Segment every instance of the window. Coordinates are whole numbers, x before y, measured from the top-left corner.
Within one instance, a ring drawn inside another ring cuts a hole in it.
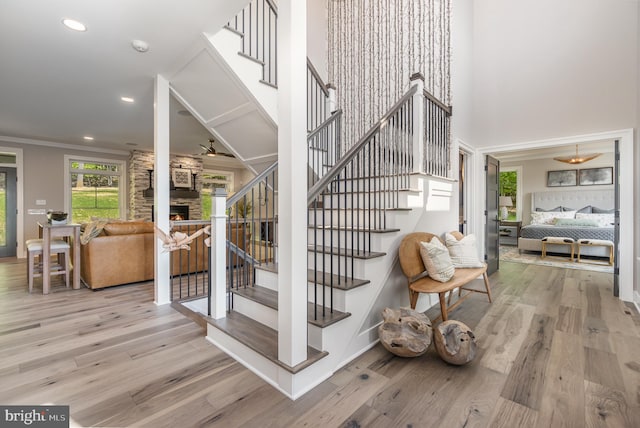
[[[65,165],[67,170],[66,181],[68,191],[65,197],[65,205],[69,213],[70,222],[81,223],[89,221],[94,217],[103,218],[122,218],[124,214],[124,162],[118,161],[83,158],[77,158],[65,156]]]
[[[204,170],[202,174],[202,189],[200,193],[202,208],[202,215],[205,220],[209,219],[211,215],[211,196],[216,188],[224,188],[229,196],[232,193],[234,188],[234,173],[227,171]]]
[[[508,221],[514,221],[522,218],[522,198],[521,194],[522,184],[522,168],[518,166],[516,167],[500,167],[500,197],[504,196],[510,198],[512,206],[506,206],[508,215],[506,219]]]

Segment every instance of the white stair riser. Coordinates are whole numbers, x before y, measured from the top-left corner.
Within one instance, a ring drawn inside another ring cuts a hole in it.
[[[395,238],[397,233],[393,232],[383,233],[370,233],[368,237],[366,233],[361,232],[357,232],[334,230],[329,230],[310,228],[308,230],[308,241],[309,245],[315,244],[320,246],[337,247],[352,249],[374,251],[378,251],[382,252]]]
[[[353,258],[353,268],[352,265],[352,257],[336,256],[332,256],[327,254],[319,253],[315,255],[309,251],[308,258],[308,265],[309,269],[313,269],[315,265],[314,262],[314,257],[317,257],[317,265],[319,270],[322,270],[324,265],[325,272],[329,273],[332,260],[333,260],[333,266],[334,274],[338,274],[338,267],[340,267],[340,271],[343,275],[346,269],[347,274],[359,278],[366,278],[365,274],[367,262],[371,260]]]
[[[278,273],[256,268],[255,273],[255,283],[256,285],[276,291],[278,290]]]
[[[276,310],[251,300],[237,294],[233,295],[234,303],[233,310],[250,318],[275,330],[278,330],[278,315]]]
[[[374,192],[383,189],[410,189],[411,181],[410,177],[403,178],[401,177],[384,177],[380,178],[373,178],[354,180],[342,180],[331,182],[331,189],[335,192],[353,191],[360,192]]]
[[[363,228],[372,225],[376,228],[397,228],[401,226],[406,217],[406,211],[389,210],[382,212],[372,210],[372,211],[349,209],[332,210],[328,209],[309,209],[308,220],[309,225],[338,225],[341,227],[349,227],[354,226],[357,228]],[[379,214],[383,214],[383,219],[387,218],[385,223],[380,224]]]
[[[317,303],[322,305],[323,303],[326,307],[330,307],[331,303],[330,298],[330,287],[318,284],[316,288],[316,283],[310,282],[308,284],[308,301],[314,303],[314,287],[317,292]],[[346,309],[346,293],[349,291],[334,288],[333,293],[333,309],[343,312],[348,312]],[[324,291],[324,301],[323,298],[323,289]]]
[[[324,208],[333,209],[348,209],[353,208],[357,209],[378,208],[409,208],[414,206],[412,196],[416,196],[418,192],[408,191],[401,191],[396,195],[389,193],[373,193],[369,194],[355,193],[346,197],[340,194],[329,195],[322,197]]]

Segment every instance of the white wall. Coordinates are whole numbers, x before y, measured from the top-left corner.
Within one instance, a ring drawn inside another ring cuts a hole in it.
[[[476,0],[474,4],[473,88],[472,107],[474,138],[470,143],[477,147],[489,146],[622,129],[635,128],[638,123],[638,2],[625,0],[524,0],[515,2],[511,0]]]
[[[571,191],[609,189],[613,189],[613,185],[578,186],[566,187],[547,187],[547,171],[605,167],[613,167],[614,163],[614,157],[613,153],[604,153],[603,155],[581,166],[577,165],[573,166],[562,163],[549,158],[547,159],[538,159],[500,163],[501,168],[518,166],[522,166],[522,189],[518,189],[522,194],[522,218],[523,224],[529,224],[531,217],[531,193],[537,192],[558,191]],[[581,207],[570,207],[577,209],[583,208]]]
[[[333,83],[327,81],[328,73],[327,31],[328,27],[327,16],[327,0],[307,0],[307,55],[325,83]]]

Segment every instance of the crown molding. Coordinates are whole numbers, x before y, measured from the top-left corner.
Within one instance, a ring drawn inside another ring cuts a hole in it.
[[[28,145],[32,145],[57,148],[90,152],[128,156],[131,152],[127,150],[106,149],[106,148],[84,146],[40,140],[26,138],[6,136],[0,136],[0,142],[4,142]]]

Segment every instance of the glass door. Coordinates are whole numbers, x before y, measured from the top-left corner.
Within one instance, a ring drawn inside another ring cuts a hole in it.
[[[16,187],[16,168],[10,168],[0,167],[0,257],[15,257],[17,244],[16,229],[17,218],[16,201],[17,196]]]

